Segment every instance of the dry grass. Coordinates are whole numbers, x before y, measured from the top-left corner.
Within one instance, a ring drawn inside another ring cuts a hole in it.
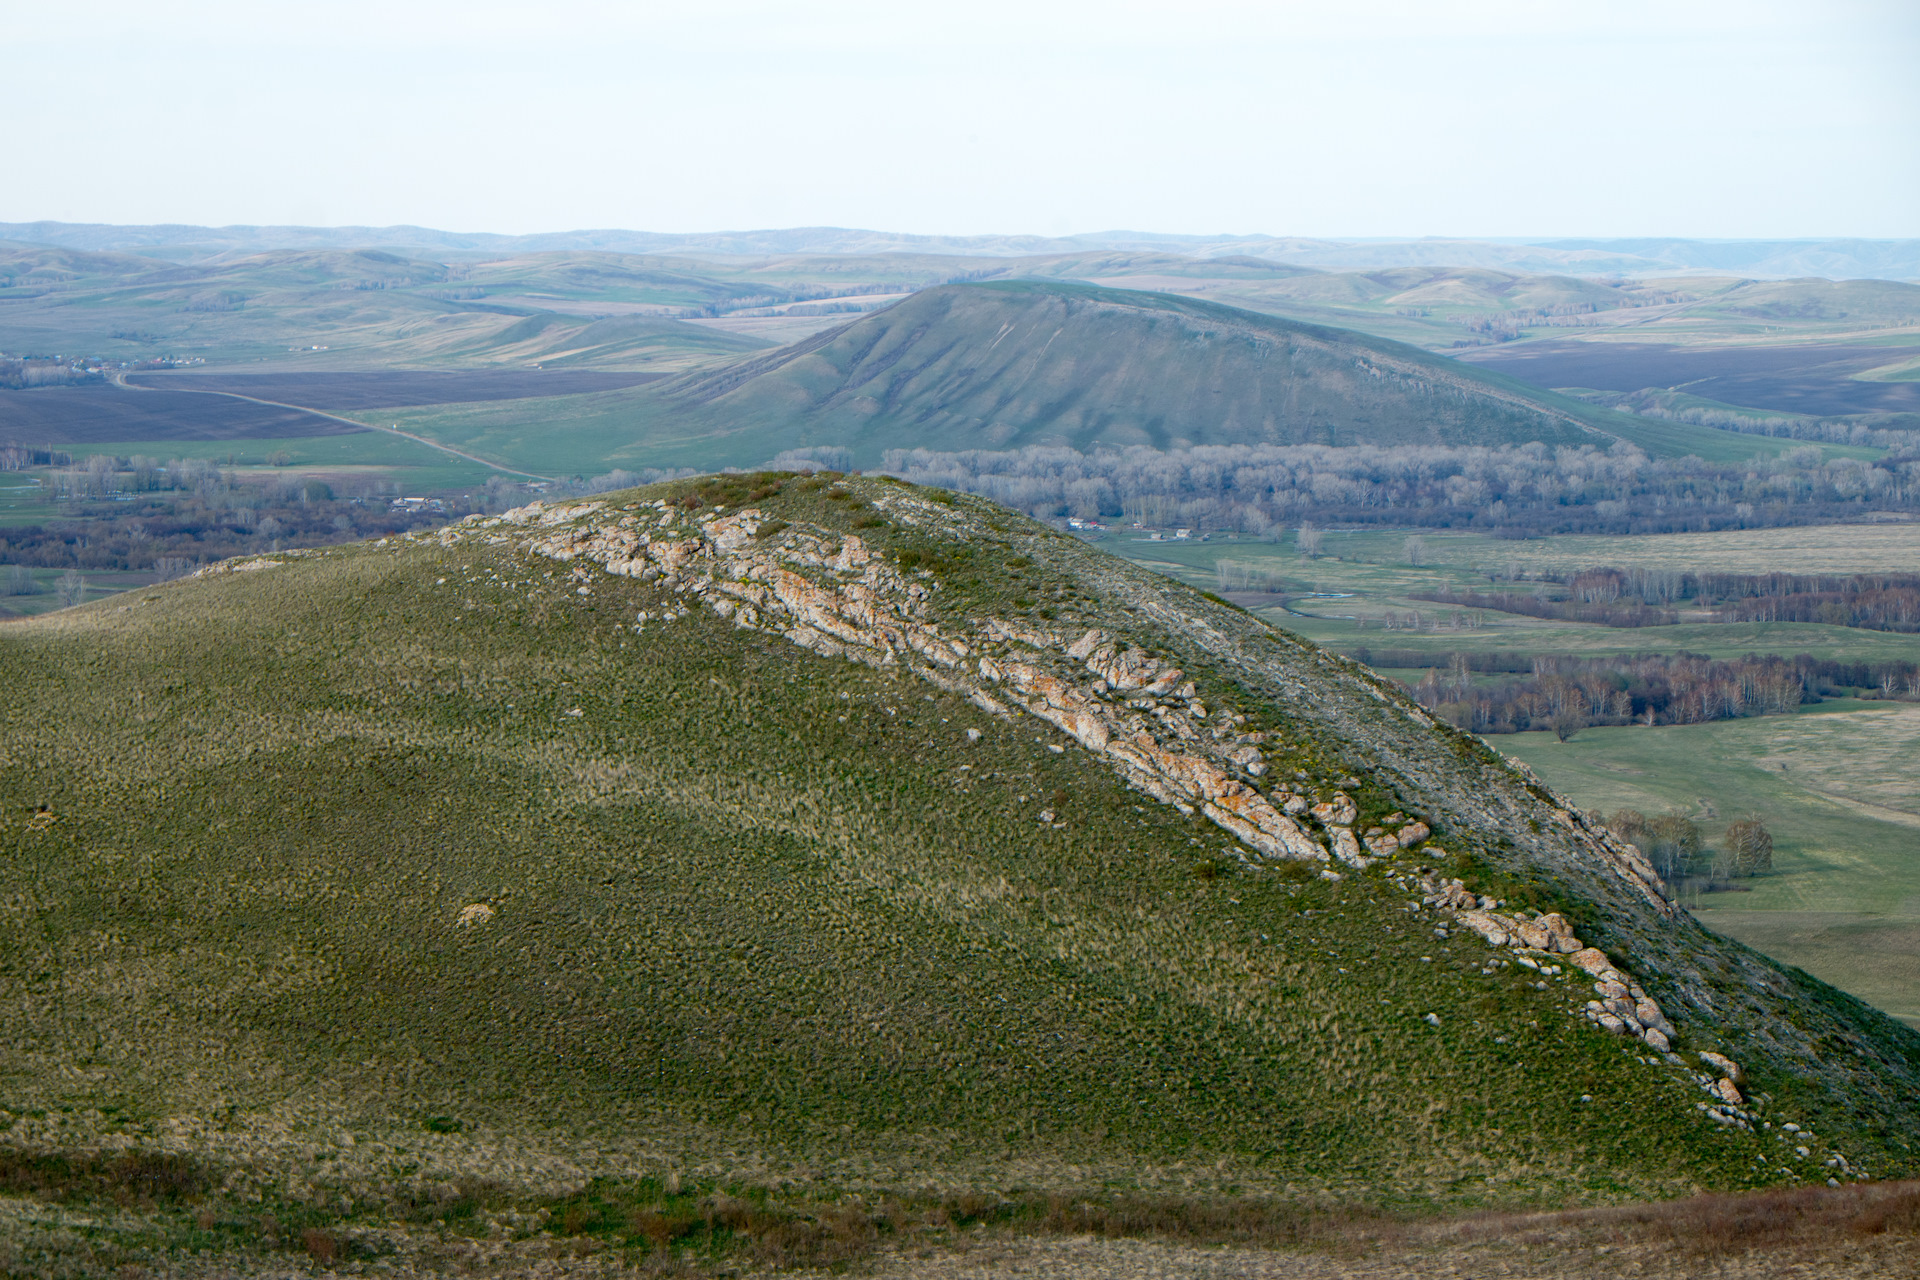
[[[1303,1237],[1241,1239],[1208,1234],[1053,1230],[963,1236],[938,1247],[896,1247],[876,1261],[876,1277],[1048,1276],[1066,1280],[1147,1277],[1551,1277],[1580,1278],[1712,1276],[1740,1280],[1793,1276],[1897,1278],[1920,1274],[1920,1184],[1911,1182],[1717,1196],[1604,1210],[1416,1221],[1324,1214]]]
[[[1493,549],[1479,536],[1428,535],[1428,558],[1435,563],[1455,564],[1463,551],[1472,564],[1516,564],[1531,570],[1584,568],[1598,565],[1739,573],[1862,573],[1908,571],[1920,560],[1920,523],[1824,525],[1701,533],[1618,536],[1569,535],[1504,543]]]
[[[1444,1215],[1358,1203],[1217,1195],[1098,1195],[966,1193],[795,1198],[756,1188],[696,1192],[671,1182],[597,1183],[556,1201],[515,1201],[483,1185],[431,1203],[397,1204],[359,1225],[318,1221],[298,1205],[236,1210],[187,1162],[162,1158],[81,1161],[55,1157],[6,1165],[12,1228],[0,1243],[3,1274],[123,1275],[164,1259],[169,1275],[277,1274],[299,1257],[318,1268],[404,1265],[410,1275],[675,1275],[687,1277],[794,1271],[841,1274],[852,1268],[880,1276],[1520,1276],[1900,1276],[1920,1274],[1920,1181],[1783,1189],[1595,1209]],[[60,1202],[100,1203],[117,1199],[121,1212],[76,1214]]]

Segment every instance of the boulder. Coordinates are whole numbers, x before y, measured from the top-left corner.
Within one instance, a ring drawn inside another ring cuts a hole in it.
[[[1354,801],[1344,793],[1336,793],[1333,799],[1311,806],[1310,811],[1313,817],[1323,825],[1330,826],[1350,826],[1357,816],[1357,807]]]
[[[1734,1061],[1718,1053],[1707,1051],[1703,1051],[1698,1055],[1702,1062],[1737,1084],[1744,1078],[1742,1070]]]
[[[1612,963],[1605,953],[1597,948],[1587,947],[1569,954],[1570,962],[1591,975],[1598,975],[1612,970]]]
[[[1469,911],[1459,914],[1459,920],[1479,934],[1493,947],[1505,947],[1510,940],[1510,936],[1506,931],[1503,921],[1487,913],[1476,911]]]
[[[1639,996],[1634,1001],[1634,1013],[1638,1021],[1648,1028],[1657,1030],[1668,1038],[1674,1034],[1674,1029],[1656,1002],[1647,997]]]
[[[1369,860],[1364,857],[1357,839],[1349,827],[1335,826],[1331,828],[1334,855],[1342,861],[1358,866],[1365,866]]]
[[[1512,931],[1519,941],[1532,950],[1542,951],[1551,950],[1551,938],[1547,929],[1538,921],[1515,919],[1513,923]]]
[[[1376,857],[1387,857],[1401,848],[1401,842],[1394,834],[1383,832],[1378,834],[1368,836],[1365,841],[1366,846]]]

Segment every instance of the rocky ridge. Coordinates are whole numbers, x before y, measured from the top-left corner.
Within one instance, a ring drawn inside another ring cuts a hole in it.
[[[432,536],[448,544],[475,537],[571,566],[579,594],[592,594],[598,571],[657,585],[745,627],[778,635],[813,652],[908,671],[995,714],[1030,713],[1102,759],[1141,791],[1186,813],[1198,813],[1237,838],[1249,863],[1304,862],[1335,878],[1410,851],[1425,861],[1445,861],[1428,820],[1398,813],[1356,831],[1359,809],[1348,790],[1361,780],[1275,776],[1263,733],[1246,729],[1248,717],[1216,697],[1211,706],[1181,668],[1095,628],[1053,629],[1031,620],[984,616],[964,626],[941,622],[930,605],[939,583],[930,572],[905,570],[856,533],[774,519],[758,508],[696,510],[663,499],[632,507],[597,501],[522,507],[498,517],[471,517]],[[1701,1071],[1671,1050],[1674,1025],[1668,1013],[1606,953],[1581,941],[1561,915],[1523,916],[1421,868],[1422,904],[1511,954],[1510,962],[1564,980],[1560,957],[1594,980],[1596,999],[1569,1011],[1654,1051],[1648,1062],[1686,1073],[1713,1098],[1699,1108],[1721,1124],[1773,1127],[1753,1113],[1738,1089],[1741,1069],[1723,1054],[1696,1053]],[[1582,813],[1550,796],[1524,768],[1517,769],[1571,842],[1649,915],[1677,917],[1645,857]],[[920,523],[913,508],[931,505],[903,496],[873,500],[902,525]],[[633,629],[688,608],[680,603],[661,614],[638,613]],[[1389,868],[1397,883],[1410,884],[1405,871]]]
[[[630,512],[597,519],[605,504],[530,505],[493,520],[474,518],[445,532],[448,539],[503,526],[528,528],[525,550],[562,562],[585,560],[613,574],[653,582],[692,597],[741,626],[778,633],[802,648],[882,666],[900,666],[999,715],[1016,707],[1050,724],[1108,762],[1139,790],[1186,813],[1198,812],[1234,836],[1256,858],[1298,860],[1360,869],[1429,838],[1430,825],[1405,815],[1356,833],[1357,805],[1343,790],[1318,800],[1280,783],[1260,784],[1271,770],[1262,749],[1266,734],[1245,730],[1246,715],[1228,706],[1208,706],[1183,670],[1093,628],[1071,637],[1024,622],[988,617],[969,635],[952,634],[927,615],[931,583],[878,557],[860,536],[785,524],[762,537],[773,522],[754,508],[714,516],[689,527],[678,509],[658,500],[650,517]]]
[[[681,509],[657,499],[649,517],[591,502],[550,507],[536,502],[497,518],[471,517],[442,536],[458,539],[464,529],[523,527],[533,533],[524,549],[563,562],[586,560],[613,574],[653,582],[693,597],[741,626],[774,632],[807,649],[883,666],[898,665],[997,714],[1016,706],[1052,725],[1116,767],[1135,787],[1186,812],[1198,811],[1263,857],[1341,863],[1357,869],[1428,839],[1432,827],[1416,819],[1354,831],[1358,808],[1343,790],[1315,800],[1279,781],[1266,782],[1265,734],[1245,731],[1246,715],[1228,706],[1207,707],[1185,672],[1135,646],[1123,647],[1097,628],[1069,635],[1022,620],[983,618],[969,635],[951,634],[929,616],[932,575],[905,571],[878,556],[859,535],[776,522],[754,508],[691,521]],[[1563,807],[1555,815],[1646,907],[1672,915],[1657,876],[1638,849]],[[896,519],[914,519],[897,501],[885,504]],[[1321,839],[1302,826],[1309,817]]]
[[[1536,913],[1531,916],[1501,911],[1501,901],[1471,892],[1459,878],[1444,879],[1430,869],[1415,877],[1395,873],[1395,884],[1422,894],[1413,906],[1430,909],[1473,931],[1496,950],[1509,949],[1512,963],[1542,975],[1543,979],[1569,979],[1559,959],[1592,979],[1597,998],[1586,1002],[1577,1012],[1606,1031],[1641,1040],[1671,1066],[1685,1072],[1712,1099],[1695,1105],[1714,1122],[1751,1131],[1772,1132],[1802,1160],[1813,1157],[1811,1130],[1791,1122],[1776,1126],[1755,1112],[1739,1087],[1746,1076],[1739,1064],[1724,1054],[1704,1049],[1693,1054],[1694,1064],[1670,1048],[1675,1029],[1656,1000],[1617,966],[1604,950],[1586,945],[1559,913]],[[1836,1150],[1821,1150],[1832,1186],[1843,1176],[1863,1179],[1867,1175]],[[1490,965],[1508,963],[1495,958]]]

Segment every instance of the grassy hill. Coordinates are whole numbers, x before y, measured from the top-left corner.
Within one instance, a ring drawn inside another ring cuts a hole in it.
[[[1564,1203],[1896,1173],[1914,1167],[1920,1038],[1864,1005],[1710,934],[1651,892],[1631,858],[1483,745],[1434,724],[1367,673],[1232,608],[986,504],[888,481],[760,475],[685,482],[383,542],[266,558],[0,629],[0,669],[13,693],[0,743],[9,891],[0,901],[0,1184],[52,1196],[123,1195],[154,1249],[272,1250],[309,1229],[401,1249],[409,1221],[501,1240],[552,1230],[647,1255],[653,1214],[749,1195],[769,1213],[861,1194],[1212,1198],[1383,1206]],[[1571,958],[1492,949],[1433,888],[1452,876],[1514,918],[1553,910],[1672,1019],[1672,1053],[1602,1030],[1581,1013],[1593,986]],[[1361,866],[1341,840],[1401,830],[1408,847]],[[1737,1105],[1705,1089],[1721,1073],[1705,1050],[1743,1066]]]
[[[759,433],[783,446],[842,444],[869,458],[892,447],[1005,449],[1030,445],[1182,447],[1213,444],[1473,444],[1594,442],[1593,412],[1403,345],[1166,295],[1116,291],[1075,284],[1021,281],[955,285],[926,290],[893,308],[771,354],[660,385],[657,395],[700,408],[719,431]]]
[[[171,262],[137,237],[140,255],[0,241],[0,350],[78,353],[121,359],[187,352],[216,362],[457,367],[560,359],[603,367],[687,368],[753,347],[739,338],[760,329],[779,342],[800,336],[790,317],[870,310],[905,292],[958,281],[1046,279],[1169,293],[1440,350],[1510,338],[1631,336],[1638,342],[1778,343],[1817,338],[1910,339],[1919,286],[1879,280],[1591,277],[1471,264],[1473,256],[1364,270],[1326,270],[1227,251],[1200,258],[1172,247],[1112,246],[1069,252],[1021,252],[1009,242],[996,257],[927,252],[863,252],[851,241],[841,251],[706,257],[517,242],[480,257],[445,244],[366,241],[356,246],[331,233],[251,249],[242,235],[225,250]],[[650,345],[575,339],[581,327],[610,319],[656,324]],[[512,327],[528,317],[550,321],[552,342],[529,341]]]
[[[761,288],[690,275],[676,263],[637,259],[606,261],[604,255],[555,255],[532,263],[512,261],[477,269],[372,250],[283,251],[189,264],[0,243],[0,351],[94,355],[119,361],[189,353],[223,366],[304,364],[324,367],[482,367],[539,363],[680,369],[764,348],[765,341],[690,325],[673,315],[737,296],[758,297]],[[569,314],[567,305],[591,294],[605,314]],[[488,300],[500,290],[544,296]]]

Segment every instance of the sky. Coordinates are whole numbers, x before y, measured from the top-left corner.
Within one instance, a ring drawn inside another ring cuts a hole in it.
[[[602,227],[675,232],[828,225],[928,234],[1061,234],[1105,230],[1338,237],[1461,236],[1920,237],[1920,3],[1910,0],[1572,2],[1484,0],[923,2],[699,0],[409,2],[90,3],[84,8],[0,0],[7,50],[0,100],[12,154],[0,175],[0,221],[421,226],[512,234]]]

